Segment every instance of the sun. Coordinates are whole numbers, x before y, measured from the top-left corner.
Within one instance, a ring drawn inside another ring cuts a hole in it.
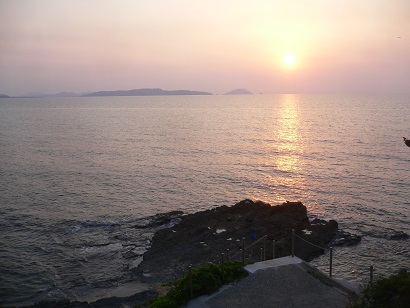
[[[295,65],[296,61],[296,59],[294,55],[289,53],[287,54],[283,57],[283,60],[284,64],[288,67],[293,67]]]

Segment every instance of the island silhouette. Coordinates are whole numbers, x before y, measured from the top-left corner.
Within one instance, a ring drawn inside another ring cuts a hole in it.
[[[253,93],[245,89],[240,88],[242,89],[235,89],[229,92],[225,93],[225,95],[229,95],[244,94],[253,94]]]
[[[102,91],[94,92],[83,95],[88,97],[91,96],[150,96],[173,95],[213,95],[212,93],[199,91],[181,90],[165,90],[158,88],[144,88],[140,89],[126,90],[106,91]]]

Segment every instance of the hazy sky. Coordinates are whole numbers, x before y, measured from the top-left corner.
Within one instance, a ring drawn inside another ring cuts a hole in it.
[[[236,88],[246,88],[256,93],[353,92],[410,92],[410,0],[184,0],[0,0],[0,93],[15,95],[31,92],[55,93],[62,91],[76,92],[157,87],[170,90],[185,89],[224,93]]]

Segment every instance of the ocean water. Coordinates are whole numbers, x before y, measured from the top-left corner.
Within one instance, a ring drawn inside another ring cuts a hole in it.
[[[246,198],[278,204],[286,200],[303,202],[312,217],[337,220],[341,229],[362,236],[362,242],[354,247],[334,247],[333,276],[361,283],[368,280],[368,267],[373,264],[376,276],[390,274],[402,268],[410,269],[410,239],[391,239],[398,232],[410,233],[410,148],[405,145],[401,137],[410,137],[410,95],[241,95],[215,96],[109,97],[26,99],[0,99],[0,305],[24,304],[44,299],[88,299],[104,295],[106,291],[129,282],[131,269],[137,265],[155,230],[146,227],[154,215],[176,210],[192,213],[219,205],[231,205]],[[311,262],[326,272],[329,258],[327,253]]]

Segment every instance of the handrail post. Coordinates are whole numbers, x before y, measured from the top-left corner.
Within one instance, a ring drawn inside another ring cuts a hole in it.
[[[295,231],[296,230],[292,229],[292,257],[294,257],[294,245]]]
[[[246,263],[245,262],[245,237],[243,237],[242,242],[242,264]]]
[[[272,253],[273,251],[272,259],[275,259],[275,240],[273,240],[272,245],[273,243],[273,248]]]
[[[263,261],[263,247],[261,247],[260,250],[260,260]]]
[[[334,248],[330,247],[330,256],[329,271],[329,276],[332,277],[332,269],[333,253],[333,249]]]
[[[193,289],[192,274],[192,267],[190,264],[189,269],[189,275],[190,291],[190,296],[192,300],[193,297]]]
[[[225,279],[224,268],[224,253],[222,253],[221,258],[221,265],[222,277],[222,281],[223,283]]]
[[[265,235],[264,239],[263,248],[263,261],[267,260],[266,259],[266,240],[267,236]]]
[[[227,256],[226,254],[227,258],[226,257],[227,262],[231,261],[229,259],[229,251],[231,250],[227,249]]]

